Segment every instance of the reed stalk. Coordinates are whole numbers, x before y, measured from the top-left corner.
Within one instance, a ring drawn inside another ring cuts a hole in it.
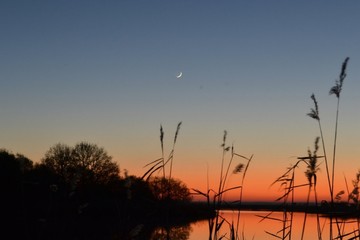
[[[223,139],[223,143],[221,145],[222,149],[221,166],[219,184],[218,191],[216,195],[214,197],[214,202],[216,202],[216,211],[217,211],[215,219],[215,224],[214,239],[216,240],[218,237],[218,233],[223,223],[223,221],[219,222],[219,216],[220,216],[218,212],[220,210],[222,203],[222,198],[223,194],[222,194],[225,184],[225,182],[226,178],[223,178],[223,173],[225,158],[226,152],[228,152],[230,148],[228,147],[226,147],[227,131],[224,131]],[[232,160],[232,158],[230,161],[230,165]]]
[[[164,179],[166,175],[165,172],[165,164],[164,160],[165,162],[164,155],[164,133],[162,125],[160,125],[160,136],[161,152],[162,168],[163,173],[163,177]]]
[[[174,155],[175,147],[177,139],[179,132],[182,122],[179,122],[177,126],[176,131],[174,137],[173,143],[172,150],[170,154],[171,156],[168,158],[171,160],[170,163],[170,168],[169,179],[171,179],[172,175],[172,171],[173,163]]]
[[[319,127],[322,143],[325,160],[326,170],[331,202],[330,223],[330,229],[329,227],[330,235],[330,239],[334,238],[333,237],[333,218],[332,213],[334,209],[334,190],[335,174],[336,154],[337,144],[338,128],[339,118],[340,98],[344,80],[346,77],[346,72],[347,64],[350,58],[347,57],[342,64],[341,71],[339,77],[335,82],[335,85],[330,89],[329,93],[330,95],[334,94],[337,98],[337,102],[335,122],[334,137],[333,149],[332,162],[331,177],[330,173],[328,161],[323,134],[319,113],[318,104],[314,94],[311,95],[311,99],[313,100],[315,107],[311,109],[311,111],[307,115],[316,120],[317,120]],[[340,236],[340,230],[339,225],[336,218],[335,220],[338,230]]]
[[[248,161],[247,162],[245,167],[244,172],[241,179],[241,184],[239,200],[239,203],[240,207],[242,203],[244,184],[245,178],[248,168],[253,157],[253,155],[249,158],[246,157],[232,152],[232,155],[235,155],[244,159]],[[240,238],[239,237],[238,234],[239,230],[240,216],[241,212],[242,211],[238,210],[236,226],[236,230],[235,231],[236,235],[236,239]],[[237,174],[241,173],[244,166],[241,162],[240,164],[237,165],[233,171],[234,174]]]
[[[216,192],[209,187],[208,180],[208,172],[207,175],[207,192],[203,192],[197,189],[191,189],[197,194],[205,197],[207,202],[208,207],[212,209],[215,213],[215,218],[208,218],[209,236],[209,240],[214,240],[223,239],[225,235],[220,235],[220,231],[224,223],[228,224],[230,228],[230,239],[239,239],[238,229],[240,218],[238,214],[238,220],[236,224],[236,229],[234,223],[229,222],[220,215],[220,211],[224,202],[225,202],[223,198],[225,193],[235,190],[240,189],[240,199],[239,201],[241,205],[242,199],[242,191],[247,170],[253,157],[247,158],[239,154],[235,153],[234,146],[230,147],[226,145],[227,134],[224,130],[223,140],[221,145],[222,151],[220,170],[219,184]],[[241,163],[236,166],[233,171],[233,174],[237,174],[242,172],[244,170],[241,182],[241,184],[236,186],[227,188],[226,184],[229,178],[230,170],[234,160],[237,156],[238,157],[248,160],[246,166]],[[231,154],[230,159],[226,162],[226,154],[231,150]]]
[[[333,148],[332,169],[332,180],[331,184],[332,188],[332,195],[334,192],[335,172],[336,155],[337,145],[338,125],[339,120],[339,116],[340,98],[344,79],[346,78],[346,70],[349,57],[347,57],[344,61],[342,65],[341,72],[337,81],[336,79],[335,85],[330,89],[329,93],[330,95],[334,94],[337,98],[336,118],[335,122],[334,139]],[[337,219],[335,219],[338,230],[339,235],[341,235]],[[333,209],[334,201],[333,203],[334,198],[332,196],[332,201],[331,203]],[[330,234],[331,238],[332,236],[332,232]],[[329,226],[332,226],[331,222]]]
[[[307,165],[307,169],[305,173],[305,175],[308,180],[308,191],[307,198],[306,207],[303,224],[301,239],[303,239],[305,230],[307,215],[307,209],[309,205],[310,197],[312,189],[314,189],[315,200],[316,208],[317,206],[317,197],[316,188],[317,180],[317,176],[316,174],[319,169],[317,162],[318,157],[317,155],[319,138],[318,136],[315,140],[315,145],[314,143],[315,148],[313,152],[313,154],[309,149],[308,151],[308,155],[307,157],[303,157],[297,158],[304,160],[304,161]],[[321,239],[321,229],[320,225],[319,216],[317,212],[317,223],[318,239]]]
[[[317,120],[320,133],[320,135],[322,143],[323,153],[325,160],[326,172],[329,190],[330,194],[331,202],[333,202],[333,192],[332,185],[330,179],[330,173],[327,155],[325,142],[323,134],[321,122],[320,118],[319,111],[318,103],[314,94],[312,94],[311,97],[314,103],[314,108],[311,109],[310,113],[306,114],[310,117],[316,120]]]
[[[346,78],[346,70],[349,57],[347,57],[344,61],[341,68],[341,72],[339,76],[339,79],[335,81],[335,86],[332,87],[329,92],[330,95],[334,94],[337,98],[336,118],[335,122],[334,141],[333,148],[332,175],[332,181],[331,186],[332,184],[332,189],[334,188],[335,170],[336,155],[337,143],[338,128],[339,116],[340,98],[344,79]]]
[[[149,180],[152,175],[157,172],[161,170],[162,170],[162,174],[164,179],[166,178],[166,165],[170,162],[169,174],[168,179],[169,177],[169,181],[172,177],[172,171],[175,148],[175,147],[182,122],[179,122],[177,126],[177,127],[173,141],[172,149],[167,159],[165,161],[164,138],[164,131],[162,125],[160,125],[160,136],[161,154],[161,158],[155,160],[145,165],[144,167],[149,167],[149,168],[142,177],[142,179],[144,179]]]
[[[293,211],[288,211],[287,209],[289,202],[290,197],[290,203],[292,207],[294,204],[294,199],[295,189],[301,187],[306,186],[304,185],[295,186],[295,173],[298,166],[304,160],[300,159],[293,166],[289,167],[287,171],[273,182],[271,186],[277,183],[282,187],[284,191],[283,195],[276,199],[276,201],[282,201],[282,203],[279,207],[279,210],[282,210],[283,214],[282,218],[275,218],[270,216],[274,213],[272,212],[264,216],[257,215],[263,219],[260,221],[267,220],[272,220],[283,223],[281,229],[275,233],[264,231],[271,236],[281,239],[287,239],[291,240],[292,236],[293,218]],[[279,233],[282,233],[280,238]]]

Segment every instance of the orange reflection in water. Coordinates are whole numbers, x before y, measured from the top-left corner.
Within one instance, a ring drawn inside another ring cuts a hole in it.
[[[282,232],[276,233],[282,229],[282,223],[278,221],[268,219],[261,221],[262,218],[256,215],[266,216],[269,212],[251,211],[242,211],[240,217],[239,231],[240,239],[252,239],[260,240],[277,239],[265,232],[266,231],[279,236],[282,237]],[[207,221],[202,221],[191,224],[192,230],[189,240],[202,239],[208,239],[209,233],[208,225]],[[308,214],[306,220],[304,239],[318,239],[317,230],[317,219],[315,214]],[[302,231],[304,218],[305,213],[294,213],[293,216],[292,235],[292,239],[300,239]],[[350,233],[359,228],[356,219],[343,220],[339,219],[338,221],[341,234]],[[320,217],[320,223],[322,230],[322,239],[329,239],[329,228],[330,222],[328,218]],[[237,213],[232,211],[224,211],[221,214],[229,223],[234,222],[236,225],[237,217]],[[224,224],[221,229],[221,233],[226,235],[226,237],[230,237],[230,229],[229,225]],[[271,214],[271,218],[282,218],[283,214],[282,212],[275,212]],[[334,222],[333,229],[333,236],[336,237],[338,232],[338,228]],[[350,234],[346,239],[354,236],[354,234]]]

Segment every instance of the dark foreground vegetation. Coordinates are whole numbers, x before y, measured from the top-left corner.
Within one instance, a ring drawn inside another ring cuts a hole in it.
[[[40,163],[35,164],[24,156],[19,154],[15,155],[5,150],[0,150],[0,175],[1,217],[2,228],[0,239],[147,239],[151,239],[152,234],[171,234],[166,231],[156,231],[160,226],[167,230],[172,226],[179,226],[203,218],[207,218],[212,214],[204,204],[191,203],[191,196],[187,187],[179,180],[157,177],[152,177],[147,180],[134,176],[120,176],[118,166],[111,159],[103,149],[83,141],[73,148],[59,143],[50,149]]]

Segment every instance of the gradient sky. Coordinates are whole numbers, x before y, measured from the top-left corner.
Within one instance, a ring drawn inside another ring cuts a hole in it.
[[[206,190],[207,168],[212,188],[218,178],[221,156],[221,144],[224,129],[228,131],[228,144],[234,144],[237,153],[247,156],[254,155],[245,184],[245,198],[252,200],[275,199],[279,194],[277,187],[269,188],[270,183],[296,161],[296,156],[305,156],[319,133],[316,121],[305,116],[313,105],[309,95],[315,93],[319,102],[327,149],[331,155],[336,104],[336,97],[327,95],[339,75],[342,62],[349,56],[348,76],[345,80],[341,100],[336,181],[338,185],[335,191],[345,189],[343,174],[351,181],[360,167],[360,58],[360,1],[204,1],[127,0],[121,1],[47,1],[43,0],[25,1],[2,0],[0,6],[0,147],[24,154],[37,163],[51,146],[59,142],[73,145],[81,140],[95,143],[104,148],[119,163],[121,170],[127,169],[130,174],[141,175],[145,172],[143,165],[160,157],[159,128],[161,123],[165,129],[166,152],[170,150],[172,139],[178,122],[183,121],[176,147],[173,176],[181,179],[190,187]],[[320,189],[326,190],[325,166],[322,162],[318,179]],[[229,185],[239,180],[239,176],[231,175]],[[303,175],[304,168],[299,170],[298,175]],[[175,78],[182,71],[182,79]]]

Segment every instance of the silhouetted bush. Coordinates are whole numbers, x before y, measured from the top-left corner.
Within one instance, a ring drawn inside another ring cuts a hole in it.
[[[180,180],[174,179],[175,178],[153,177],[155,178],[151,178],[149,182],[150,188],[157,200],[163,200],[184,201],[190,201],[191,197],[190,192],[186,185]]]

